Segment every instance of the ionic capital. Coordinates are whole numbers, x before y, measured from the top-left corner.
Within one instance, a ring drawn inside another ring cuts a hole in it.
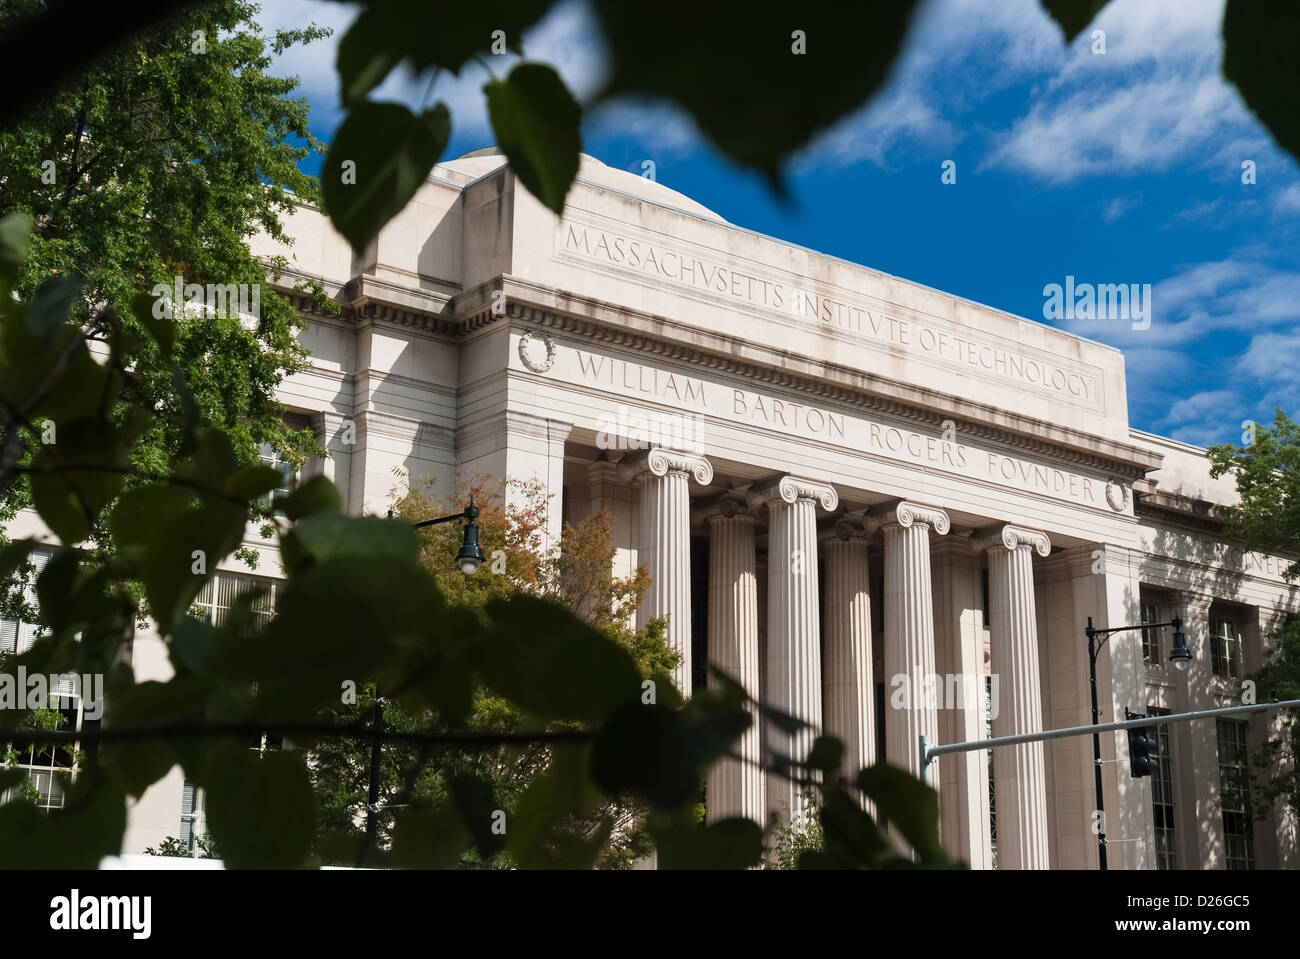
[[[696,522],[707,522],[715,518],[726,519],[740,518],[745,519],[755,519],[754,513],[751,509],[745,492],[729,489],[718,496],[692,506],[692,519]]]
[[[870,511],[870,523],[877,528],[884,529],[894,526],[906,528],[916,525],[930,528],[940,535],[946,535],[952,526],[948,514],[941,508],[923,505],[908,501],[896,501],[898,502]]]
[[[839,501],[837,491],[828,484],[795,476],[787,475],[768,483],[757,486],[749,493],[749,504],[756,509],[761,505],[779,502],[793,504],[801,500],[812,501],[828,512],[836,509]]]
[[[1010,551],[1023,548],[1037,551],[1040,556],[1047,557],[1051,551],[1050,538],[1042,532],[1008,524],[998,528],[982,531],[971,538],[971,549],[977,552],[992,549],[1004,548]]]
[[[868,530],[864,528],[862,510],[856,512],[844,513],[828,518],[819,525],[819,539],[823,542],[843,541],[847,542],[857,540],[868,541],[870,537]]]
[[[652,448],[648,450],[633,452],[619,462],[619,473],[627,482],[635,481],[650,477],[663,477],[671,472],[692,475],[700,485],[708,486],[713,480],[713,469],[708,460],[695,454],[662,448]]]

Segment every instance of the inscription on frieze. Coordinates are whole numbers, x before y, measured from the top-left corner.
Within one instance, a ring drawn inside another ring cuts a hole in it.
[[[665,243],[561,219],[556,237],[556,255],[593,262],[615,271],[672,283],[694,294],[738,301],[746,306],[812,324],[863,341],[886,345],[899,352],[926,362],[1049,395],[1055,399],[1100,411],[1104,409],[1100,373],[1094,368],[1064,361],[926,316],[907,316],[873,300],[860,299],[847,292],[805,289],[800,276],[772,273],[711,258],[704,252],[689,252],[682,240],[676,248]]]
[[[786,399],[750,389],[727,386],[678,371],[670,371],[585,350],[559,346],[553,376],[625,397],[662,404],[672,408],[835,446],[946,473],[1107,510],[1106,481],[998,451],[946,439],[939,435]]]

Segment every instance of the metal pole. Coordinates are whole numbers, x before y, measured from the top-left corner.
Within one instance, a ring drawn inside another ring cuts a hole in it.
[[[927,749],[923,763],[932,762],[940,756],[982,749],[1091,734],[1095,729],[1097,733],[1166,724],[1186,720],[1251,713],[1280,708],[1300,708],[1300,698],[1245,706],[1233,706],[1165,715],[1150,715],[1140,719],[1073,727],[1036,733],[1020,734],[939,746],[931,746]]]
[[[378,828],[378,807],[383,721],[383,700],[376,688],[372,714],[372,743],[370,763],[366,829],[367,841],[366,848],[373,850]]]
[[[1099,733],[1094,730],[1093,735],[1094,774],[1096,807],[1100,815],[1098,842],[1099,870],[1107,870],[1107,863],[1104,806]],[[1088,616],[1088,647],[1090,663],[1091,709],[1092,723],[1094,727],[1099,723],[1099,717],[1096,668],[1096,652],[1095,637],[1092,631],[1092,619]]]

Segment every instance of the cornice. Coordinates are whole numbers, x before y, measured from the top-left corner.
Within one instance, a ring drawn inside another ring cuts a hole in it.
[[[451,339],[463,338],[499,322],[532,324],[604,344],[779,387],[871,414],[883,415],[938,432],[951,420],[959,435],[1034,454],[1061,464],[1073,464],[1129,481],[1140,480],[1163,464],[1163,456],[1144,447],[1083,433],[1049,422],[921,387],[895,382],[828,361],[805,358],[806,364],[819,366],[817,375],[779,368],[777,352],[739,338],[689,327],[672,320],[592,298],[574,296],[512,276],[500,277],[449,298],[424,294],[424,309],[411,302],[413,294],[366,275],[347,282],[340,292],[345,318],[353,323],[368,320],[416,329]],[[297,295],[308,306],[312,298]]]
[[[1228,510],[1217,504],[1167,491],[1155,490],[1147,493],[1138,493],[1135,497],[1134,508],[1135,516],[1174,524],[1213,534],[1222,534]]]
[[[562,301],[576,312],[560,312],[528,301],[558,297],[555,292],[513,277],[505,277],[501,285],[506,292],[504,314],[496,315],[478,288],[461,296],[482,306],[466,318],[476,327],[500,320],[520,320],[596,341],[781,387],[868,412],[882,414],[941,432],[947,419],[954,421],[959,435],[977,438],[1135,481],[1161,466],[1164,457],[1145,448],[1074,431],[1056,424],[874,376],[824,360],[814,361],[822,368],[819,376],[777,368],[778,356],[761,345],[724,335],[688,328],[667,319],[595,300],[564,295]],[[675,334],[680,326],[682,338],[692,342],[676,342],[616,322],[628,316]],[[770,353],[772,363],[737,358],[740,353]],[[575,315],[578,308],[592,314],[607,314],[609,319]]]

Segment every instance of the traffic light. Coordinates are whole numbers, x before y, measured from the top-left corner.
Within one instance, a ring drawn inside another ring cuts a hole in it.
[[[1131,777],[1138,778],[1151,775],[1156,770],[1156,755],[1158,747],[1153,727],[1137,727],[1127,729]],[[1126,710],[1126,720],[1147,718],[1142,714],[1133,714]]]

